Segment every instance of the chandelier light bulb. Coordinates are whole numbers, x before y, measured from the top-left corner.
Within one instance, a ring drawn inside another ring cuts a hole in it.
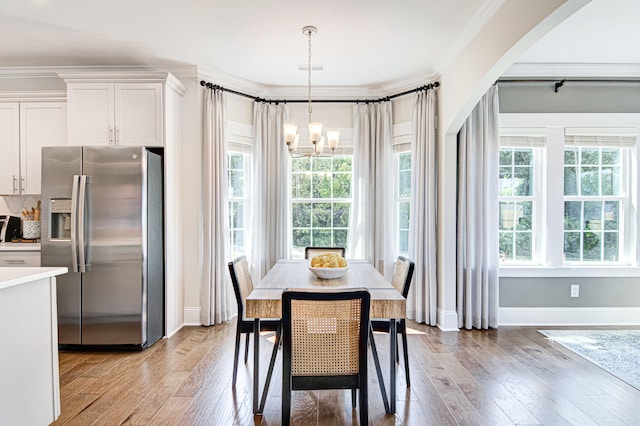
[[[333,151],[337,148],[339,141],[340,132],[337,130],[327,130],[326,134],[327,134],[328,147]]]

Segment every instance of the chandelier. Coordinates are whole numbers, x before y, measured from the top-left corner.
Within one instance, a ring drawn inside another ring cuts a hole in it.
[[[311,152],[298,152],[298,144],[300,136],[297,132],[298,126],[294,124],[284,124],[284,131],[285,141],[292,158],[305,157],[326,157],[334,154],[339,142],[339,130],[327,130],[326,137],[322,135],[323,124],[320,122],[311,122],[312,111],[311,92],[311,37],[319,31],[313,26],[306,26],[301,30],[308,38],[308,115],[309,145],[312,149]],[[322,154],[326,143],[330,151],[329,155]]]

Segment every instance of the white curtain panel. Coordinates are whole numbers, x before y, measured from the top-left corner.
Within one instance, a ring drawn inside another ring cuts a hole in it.
[[[203,325],[212,325],[230,320],[237,312],[232,286],[227,267],[229,248],[228,225],[227,177],[226,122],[226,101],[222,90],[205,89],[204,94],[203,188],[203,247],[200,320]]]
[[[288,120],[288,107],[284,104],[274,104],[254,102],[254,156],[252,194],[252,209],[253,213],[250,262],[254,279],[261,279],[280,258],[290,258],[292,239],[290,233],[290,214],[289,210],[290,190],[290,164],[287,146],[284,141],[283,126]]]
[[[458,135],[458,195],[457,218],[457,308],[459,327],[484,329],[497,327],[498,297],[498,172],[499,150],[498,116],[499,112],[497,86],[493,85],[482,98],[464,124]]]
[[[412,114],[412,193],[410,219],[409,256],[415,263],[414,276],[407,299],[407,314],[408,318],[431,325],[436,325],[437,315],[436,247],[436,128],[435,124],[436,112],[436,93],[434,89],[417,93],[414,100]]]
[[[393,189],[393,137],[392,102],[367,103],[354,105],[354,140],[353,183],[352,191],[353,199],[350,222],[349,258],[365,259],[390,279],[393,273],[394,253],[397,253],[393,223],[394,194]]]

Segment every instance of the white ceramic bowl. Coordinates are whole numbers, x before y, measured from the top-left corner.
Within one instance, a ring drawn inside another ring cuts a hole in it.
[[[349,268],[348,266],[344,267],[333,268],[323,267],[313,267],[309,266],[309,270],[316,275],[319,279],[334,279],[342,277],[348,270]]]

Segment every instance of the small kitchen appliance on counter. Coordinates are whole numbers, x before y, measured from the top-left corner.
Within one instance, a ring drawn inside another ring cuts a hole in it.
[[[4,215],[0,217],[0,242],[10,242],[14,238],[19,238],[22,236],[21,229],[21,219],[16,216]]]

